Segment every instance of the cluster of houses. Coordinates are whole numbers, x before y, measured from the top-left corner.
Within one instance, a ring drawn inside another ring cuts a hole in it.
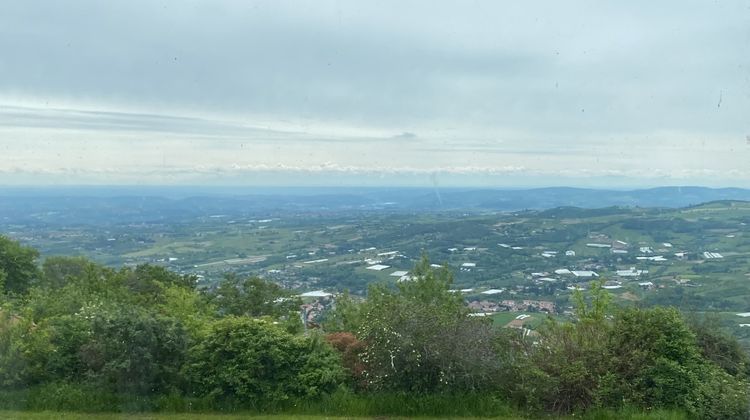
[[[556,309],[554,302],[539,300],[494,300],[490,296],[504,293],[515,294],[514,290],[497,289],[493,288],[477,291],[473,288],[466,288],[451,291],[472,296],[469,306],[475,313],[488,315],[497,312],[541,312],[554,313]],[[674,244],[667,242],[650,245],[642,244],[632,245],[625,241],[615,239],[600,233],[592,233],[585,247],[606,250],[614,254],[627,254],[633,251],[635,260],[646,262],[665,262],[673,254],[676,259],[684,260],[688,258],[688,251],[673,252]],[[571,290],[583,290],[587,281],[600,278],[600,272],[607,268],[593,263],[574,267],[528,273],[527,279],[538,285],[562,282]],[[377,252],[376,248],[360,249],[359,254],[366,254],[360,259],[351,263],[365,264],[365,269],[380,272],[389,270],[388,276],[397,278],[398,281],[406,281],[414,279],[408,271],[394,268],[400,264],[390,261],[406,257],[398,251]],[[652,281],[648,281],[649,270],[639,267],[632,266],[625,268],[614,268],[601,276],[608,280],[602,285],[606,290],[622,289],[626,283],[636,285],[645,291],[657,287]],[[306,304],[303,309],[307,321],[313,321],[331,300],[332,294],[316,290],[299,296],[318,299],[313,303]],[[559,256],[575,257],[577,252],[571,249],[564,251],[544,249],[538,247],[541,257],[552,260]],[[448,248],[451,253],[471,253],[488,249],[469,246]],[[460,272],[471,272],[477,269],[477,263],[466,261],[457,267]],[[708,251],[697,254],[707,260],[725,258],[721,253]],[[498,243],[499,247],[511,250],[521,250],[526,248],[521,246],[504,243]],[[321,258],[316,260],[306,261],[302,264],[314,264],[328,260]],[[436,268],[441,266],[432,264]]]
[[[486,300],[478,300],[476,301],[471,301],[468,306],[476,313],[480,313],[489,314],[489,313],[506,311],[513,312],[539,312],[554,313],[556,308],[554,302],[539,300],[503,300],[499,302]]]

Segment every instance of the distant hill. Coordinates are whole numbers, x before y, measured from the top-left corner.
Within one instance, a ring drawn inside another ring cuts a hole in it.
[[[600,208],[616,206],[637,207],[653,207],[676,208],[690,206],[720,200],[737,200],[746,201],[750,200],[750,190],[735,188],[714,189],[701,187],[662,187],[650,189],[623,191],[571,188],[547,188],[524,190],[484,190],[443,193],[443,204],[449,207],[465,207],[498,210],[540,209],[547,209],[559,207]]]
[[[737,188],[669,187],[627,191],[572,188],[544,188],[520,190],[471,189],[377,188],[286,188],[263,189],[163,187],[78,187],[74,188],[0,188],[0,223],[29,222],[83,224],[178,221],[184,218],[222,214],[229,215],[277,215],[287,213],[378,211],[394,212],[429,211],[508,211],[557,209],[558,212],[574,215],[582,209],[599,209],[605,213],[618,212],[617,207],[676,208],[700,205],[708,202],[750,201],[750,190]]]

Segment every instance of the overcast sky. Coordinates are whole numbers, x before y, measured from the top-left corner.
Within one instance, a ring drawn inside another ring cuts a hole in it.
[[[488,185],[493,186],[563,185],[616,187],[666,185],[750,186],[750,0],[739,1],[371,1],[65,1],[3,1],[0,16],[0,184]]]

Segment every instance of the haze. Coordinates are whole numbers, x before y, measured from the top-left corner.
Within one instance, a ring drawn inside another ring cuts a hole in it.
[[[750,5],[747,1],[511,2],[182,1],[74,2],[21,1],[4,3],[0,27],[0,185],[108,184],[205,185],[462,185],[523,186],[558,185],[625,187],[665,185],[750,186]]]

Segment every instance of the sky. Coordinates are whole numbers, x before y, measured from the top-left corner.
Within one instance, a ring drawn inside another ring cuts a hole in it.
[[[3,0],[0,16],[0,185],[105,185],[482,186],[511,187],[539,186],[638,187],[666,185],[750,186],[750,1],[450,1],[238,1],[76,0],[65,2]]]

